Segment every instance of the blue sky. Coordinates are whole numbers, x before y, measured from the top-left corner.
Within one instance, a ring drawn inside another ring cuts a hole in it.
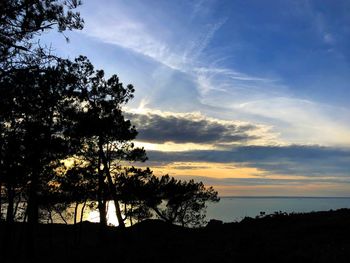
[[[137,1],[85,0],[80,10],[86,26],[83,31],[66,33],[71,42],[67,45],[60,34],[46,34],[42,41],[46,43],[52,42],[56,53],[62,56],[73,58],[81,53],[89,57],[97,68],[102,68],[109,74],[116,73],[124,83],[133,83],[136,89],[135,99],[127,106],[128,115],[140,129],[139,143],[150,151],[150,166],[154,165],[157,172],[169,172],[179,177],[193,176],[210,183],[216,183],[222,194],[233,195],[283,195],[287,192],[291,195],[350,195],[350,86],[350,1],[331,1],[222,1],[217,0],[175,1]],[[223,167],[216,171],[211,166]],[[187,156],[186,160],[178,156]]]

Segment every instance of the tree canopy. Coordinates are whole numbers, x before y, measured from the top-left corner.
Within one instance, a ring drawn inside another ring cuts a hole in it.
[[[126,217],[134,218],[138,220],[146,218],[153,217],[161,219],[169,223],[179,224],[183,226],[198,226],[202,225],[206,222],[205,215],[206,202],[219,202],[218,194],[212,187],[206,188],[202,182],[195,182],[194,180],[184,181],[178,180],[168,175],[159,176],[155,176],[149,168],[143,170],[132,167],[124,169],[119,177],[117,183],[117,187],[120,198],[128,207],[125,212]]]
[[[24,0],[2,0],[0,3],[0,66],[2,73],[15,68],[21,67],[25,64],[36,63],[41,63],[40,61],[45,53],[45,48],[40,46],[39,36],[45,31],[51,30],[56,27],[58,31],[62,33],[67,30],[79,29],[83,29],[83,20],[80,16],[79,12],[74,11],[82,2],[78,0]]]
[[[83,55],[73,60],[56,57],[48,48],[40,46],[40,36],[42,32],[56,28],[63,35],[65,30],[82,29],[83,21],[76,9],[81,3],[76,0],[21,0],[17,1],[5,0],[0,3],[0,208],[6,202],[6,222],[12,222],[21,219],[34,225],[43,220],[53,222],[52,213],[56,212],[65,220],[61,213],[74,204],[74,223],[76,223],[78,206],[83,203],[82,213],[87,202],[97,202],[101,226],[107,225],[107,201],[113,200],[120,228],[124,226],[125,219],[131,222],[156,217],[168,222],[188,226],[196,226],[205,223],[205,204],[209,201],[214,202],[218,201],[217,193],[211,187],[207,188],[200,182],[178,180],[167,175],[156,177],[150,169],[133,168],[136,163],[145,162],[147,158],[145,150],[134,146],[133,140],[137,137],[136,127],[132,125],[132,121],[125,118],[123,112],[124,105],[133,98],[135,89],[132,85],[124,85],[115,74],[107,78],[103,70],[96,70],[90,61]],[[22,211],[20,217],[18,212],[19,206]],[[71,164],[65,165],[69,159]]]

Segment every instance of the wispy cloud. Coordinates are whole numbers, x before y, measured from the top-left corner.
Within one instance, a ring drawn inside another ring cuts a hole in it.
[[[281,139],[290,143],[305,144],[316,144],[344,146],[350,146],[350,111],[344,108],[334,107],[324,104],[316,103],[311,101],[292,98],[279,97],[273,98],[266,98],[262,100],[251,101],[233,106],[238,110],[263,117],[267,117],[271,118],[270,122],[275,122],[276,126],[280,126],[281,134]],[[284,122],[284,125],[278,125],[278,122]]]
[[[206,10],[206,6],[207,0],[197,0],[199,1],[194,1],[192,9],[191,18],[190,20],[192,20],[198,15],[202,13],[203,13],[204,10]]]
[[[130,12],[121,2],[117,2],[108,9],[99,5],[94,4],[88,8],[102,9],[99,13],[97,10],[94,14],[86,13],[87,19],[91,23],[87,23],[83,33],[107,43],[113,44],[132,51],[147,57],[157,62],[170,68],[184,72],[190,72],[192,67],[196,62],[196,58],[200,55],[216,32],[224,24],[224,20],[211,24],[205,25],[203,29],[192,37],[188,38],[184,35],[178,35],[179,38],[177,43],[169,43],[164,36],[169,34],[171,30],[176,30],[179,28],[166,28],[162,26],[160,20],[158,25],[155,25],[153,20],[147,19],[147,16],[143,17],[134,18]],[[145,5],[144,13],[150,12]],[[195,5],[195,9],[201,8]],[[184,40],[181,39],[183,36]]]
[[[208,85],[204,85],[204,82],[208,82],[215,77],[220,78],[220,82],[210,86],[210,90],[215,90],[214,86],[221,86],[220,90],[224,90],[222,87],[226,85],[232,85],[232,81],[250,82],[254,81],[256,86],[259,82],[265,83],[273,80],[248,75],[235,70],[223,67],[217,64],[218,58],[213,58],[213,61],[203,60],[202,55],[214,36],[226,22],[228,18],[218,18],[217,21],[211,22],[202,26],[195,32],[192,31],[190,36],[182,35],[178,32],[173,32],[176,36],[177,42],[170,42],[163,39],[162,34],[166,35],[170,32],[161,32],[153,30],[154,24],[148,21],[142,20],[142,17],[135,19],[131,19],[132,16],[119,11],[117,16],[111,15],[118,10],[125,11],[122,6],[116,4],[113,10],[104,10],[104,12],[96,12],[95,15],[88,14],[88,21],[94,21],[87,24],[83,33],[107,43],[113,44],[140,54],[149,58],[169,68],[183,72],[193,77],[196,81],[198,90],[202,93],[208,90]],[[197,12],[204,4],[204,2],[194,6],[193,12]],[[180,31],[180,28],[169,28],[168,30]],[[222,81],[228,82],[225,84],[221,84]],[[240,86],[237,82],[235,86]],[[249,87],[253,85],[245,84]]]
[[[317,11],[310,10],[310,13],[313,18],[315,28],[320,37],[323,42],[330,45],[335,44],[336,41],[334,36],[330,31],[330,30],[329,26],[328,26],[323,14],[321,12]]]
[[[333,35],[329,33],[325,33],[323,37],[324,42],[328,44],[333,44],[335,43],[335,39]]]
[[[241,71],[232,66],[228,66],[223,62],[228,55],[221,52],[214,53],[208,52],[210,45],[228,21],[226,17],[218,17],[212,18],[206,23],[195,23],[197,16],[204,13],[208,16],[207,1],[200,1],[193,5],[188,5],[193,9],[187,11],[193,15],[189,18],[178,13],[160,14],[146,4],[139,8],[138,13],[134,13],[134,3],[129,7],[121,1],[116,1],[107,8],[97,2],[86,3],[87,8],[96,12],[90,12],[85,15],[87,23],[83,33],[105,43],[109,43],[154,61],[159,66],[153,70],[152,80],[155,92],[145,95],[144,101],[148,101],[148,107],[158,107],[169,93],[169,89],[178,90],[171,93],[177,95],[176,105],[184,101],[192,104],[207,115],[214,116],[218,118],[246,120],[250,122],[274,126],[274,133],[281,133],[281,138],[287,143],[334,145],[346,144],[350,146],[350,129],[348,117],[349,110],[336,107],[332,107],[307,99],[299,99],[291,87],[283,82],[278,75],[270,74],[253,75]],[[336,41],[335,36],[326,23],[322,14],[318,12],[313,12],[311,5],[305,3],[300,10],[302,16],[307,12],[313,23],[313,29],[319,34],[320,40],[333,45]],[[165,74],[162,67],[174,72],[179,72],[186,77],[186,85],[182,85],[181,90],[177,85],[179,78],[176,74]],[[157,92],[156,101],[149,98]]]
[[[167,66],[176,69],[179,62],[175,56],[171,54],[168,46],[163,42],[155,38],[149,30],[144,24],[138,21],[130,20],[127,16],[120,14],[117,16],[112,16],[112,19],[103,17],[97,15],[89,20],[96,21],[88,24],[84,33],[90,36],[111,44],[117,45],[121,47],[146,56],[163,63]]]
[[[198,63],[198,57],[201,57],[200,56],[212,39],[217,31],[224,25],[227,19],[222,19],[217,22],[212,24],[208,24],[205,28],[204,32],[196,39],[192,41],[191,42],[189,47],[185,50],[184,55],[184,56],[190,58],[186,61],[191,61],[192,63],[190,64],[196,64],[197,61]]]

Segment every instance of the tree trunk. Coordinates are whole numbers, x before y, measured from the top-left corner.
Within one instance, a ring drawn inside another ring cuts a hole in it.
[[[47,220],[51,223],[49,224],[53,224],[52,211],[50,207],[48,207],[47,211],[48,209],[48,215],[49,219]]]
[[[107,178],[109,190],[112,197],[115,205],[115,209],[119,227],[124,228],[125,226],[122,216],[121,211],[119,206],[119,202],[117,196],[115,186],[114,184],[109,170],[108,163],[107,159],[103,151],[103,144],[101,138],[99,140],[99,152],[100,158],[102,162],[104,170],[104,172]]]
[[[77,221],[77,215],[79,202],[77,201],[75,205],[74,214],[74,225],[76,225]]]
[[[21,195],[19,195],[18,200],[17,199],[16,203],[13,215],[14,215],[14,218],[15,220],[17,215],[18,209],[22,200],[21,197]]]
[[[7,223],[13,223],[14,221],[14,188],[12,184],[7,184],[7,189],[8,201],[7,212],[6,219]]]
[[[82,223],[83,222],[84,210],[86,206],[87,201],[86,198],[81,209],[80,219],[80,223]]]
[[[25,209],[23,221],[21,222],[26,223],[27,222],[28,214],[28,213],[27,209]]]
[[[120,208],[119,203],[116,192],[115,186],[114,184],[108,168],[107,163],[108,162],[104,161],[104,167],[105,173],[107,177],[108,184],[110,192],[112,196],[115,206],[116,215],[118,220],[119,227],[123,228],[125,227],[124,220],[123,220]]]
[[[68,224],[66,220],[60,211],[58,213],[61,218],[66,225]]]
[[[167,218],[167,217],[163,215],[157,207],[151,207],[154,212],[156,212],[156,213],[160,219],[164,220],[165,222],[170,223],[171,223],[172,225],[173,221],[171,218]]]
[[[2,219],[2,181],[1,180],[2,180],[1,176],[2,177],[0,174],[0,220]]]
[[[129,221],[130,219],[130,225],[133,226],[133,222],[132,218],[133,212],[133,206],[131,203],[130,207],[131,205],[130,210],[130,214],[129,219],[130,217]],[[126,210],[126,205],[125,207],[125,212]]]
[[[78,243],[80,243],[82,234],[82,229],[83,225],[82,223],[83,221],[84,211],[87,201],[87,199],[85,199],[81,209],[80,220],[79,230],[78,237]]]
[[[100,220],[100,224],[101,226],[105,226],[107,225],[106,212],[106,206],[104,198],[105,192],[105,186],[103,172],[100,168],[101,164],[100,160],[99,158],[98,165],[98,207]]]
[[[106,226],[107,224],[107,219],[106,214],[107,216],[106,209],[106,202],[102,200],[100,200],[98,204],[99,213],[100,219],[100,224]]]
[[[34,172],[32,175],[30,187],[29,192],[28,204],[27,208],[28,222],[30,224],[36,224],[38,223],[39,215],[37,192],[38,184],[38,174]]]

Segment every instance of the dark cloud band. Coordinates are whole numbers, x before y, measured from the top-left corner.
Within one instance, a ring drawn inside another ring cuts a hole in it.
[[[247,146],[245,147],[236,147],[230,150],[204,150],[181,152],[170,152],[148,151],[149,160],[165,164],[175,162],[202,162],[225,163],[240,163],[245,166],[254,167],[271,173],[308,176],[341,176],[350,177],[350,149],[342,149],[313,146],[292,146],[284,147],[262,146]]]
[[[250,140],[257,139],[257,137],[249,134],[249,132],[258,129],[258,127],[250,124],[241,125],[237,125],[233,123],[226,123],[210,120],[203,118],[191,118],[191,115],[173,115],[143,114],[127,113],[126,118],[130,119],[139,132],[137,139],[143,141],[154,143],[163,143],[167,142],[182,143],[197,143],[202,144],[219,143],[223,144],[228,143],[242,142]]]
[[[278,178],[279,179],[264,178],[219,178],[200,176],[196,176],[195,179],[204,183],[208,185],[214,185],[237,186],[249,186],[270,185],[277,186],[282,185],[287,185],[290,187],[297,185],[321,183],[324,184],[345,184],[350,185],[350,178],[338,177],[321,179],[319,178],[304,178],[290,179]],[[178,175],[177,178],[180,179],[187,180],[189,176],[184,176]]]

